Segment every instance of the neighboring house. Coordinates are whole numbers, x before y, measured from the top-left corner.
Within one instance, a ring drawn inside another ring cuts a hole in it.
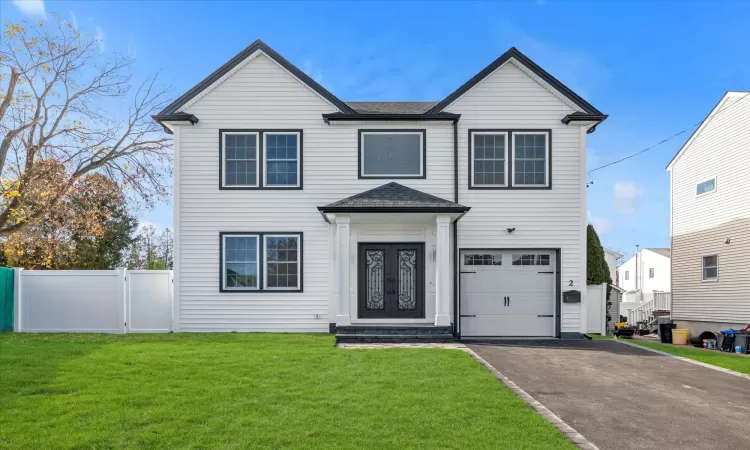
[[[747,261],[750,254],[750,146],[750,92],[727,92],[668,165],[671,182],[672,289],[672,316],[680,327],[687,328],[694,332],[750,325],[750,266]]]
[[[617,261],[625,255],[611,249],[605,248],[604,249],[605,260],[607,264],[612,282],[612,285],[617,286]]]
[[[399,327],[397,335],[426,329],[457,336],[541,336],[580,337],[586,326],[580,300],[586,289],[586,137],[606,117],[513,47],[446,98],[437,102],[343,102],[258,40],[154,117],[175,136],[175,257],[174,328],[178,331],[364,331],[386,326]],[[563,291],[582,291],[582,295],[568,294],[563,302]]]
[[[627,292],[634,292],[636,291],[647,292],[659,291],[664,292],[669,292],[671,275],[670,268],[670,248],[644,248],[639,250],[619,265],[617,269],[619,273],[619,286]]]

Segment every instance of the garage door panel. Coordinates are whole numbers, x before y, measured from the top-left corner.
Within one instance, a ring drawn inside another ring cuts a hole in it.
[[[462,318],[462,335],[468,337],[475,336],[479,337],[508,336],[539,337],[537,336],[551,336],[550,330],[554,328],[554,317],[548,317],[540,318],[536,316],[520,315],[484,315],[480,317],[466,317]]]

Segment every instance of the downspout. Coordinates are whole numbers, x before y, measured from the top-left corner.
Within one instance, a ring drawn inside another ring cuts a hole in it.
[[[458,289],[459,283],[458,279],[460,275],[459,265],[458,242],[458,233],[457,226],[458,220],[453,221],[454,260],[453,293],[454,291],[453,306],[453,335],[460,339],[460,334],[458,326],[459,311],[458,310]],[[457,125],[458,119],[454,119],[453,124],[454,156],[454,202],[459,203],[458,184],[458,132]]]

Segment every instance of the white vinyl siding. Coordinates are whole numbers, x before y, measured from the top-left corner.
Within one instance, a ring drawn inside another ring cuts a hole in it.
[[[750,288],[750,271],[747,260],[750,249],[750,188],[750,127],[750,98],[743,92],[729,92],[715,112],[706,119],[706,124],[671,165],[672,229],[672,276],[673,318],[679,320],[708,321],[723,323],[750,322],[750,301],[746,298]],[[718,255],[718,280],[710,282],[702,281],[702,256]],[[698,184],[715,178],[717,187],[712,191],[698,196]]]
[[[368,123],[327,125],[322,119],[322,114],[336,112],[335,108],[263,54],[259,55],[187,109],[201,119],[196,125],[180,127],[179,152],[175,155],[179,169],[179,298],[179,330],[184,331],[254,331],[327,332],[335,317],[329,308],[329,226],[322,218],[316,207],[383,185],[388,179],[358,179],[358,129],[426,129],[425,144],[429,154],[426,163],[427,179],[398,180],[402,184],[450,200],[453,196],[453,130],[450,123]],[[219,190],[218,129],[244,129],[260,130],[303,129],[303,156],[304,190]],[[304,274],[304,292],[220,293],[218,232],[252,230],[279,233],[303,232],[304,248],[300,267]]]
[[[446,112],[462,114],[458,123],[459,171],[459,202],[472,208],[458,223],[459,248],[469,249],[484,248],[513,249],[561,249],[562,266],[561,281],[558,291],[577,290],[585,293],[586,250],[585,241],[586,196],[585,187],[585,131],[574,125],[567,126],[560,123],[561,118],[575,110],[510,61],[502,66],[446,108]],[[551,189],[525,189],[493,190],[469,189],[469,131],[482,129],[533,130],[551,130],[552,173],[548,175]],[[561,332],[581,332],[580,303],[562,303]],[[506,228],[516,228],[512,235],[506,232]]]

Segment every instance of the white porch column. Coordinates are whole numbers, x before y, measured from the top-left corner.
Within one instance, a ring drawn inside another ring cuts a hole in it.
[[[436,243],[436,259],[435,263],[436,271],[436,307],[435,326],[449,326],[450,324],[450,268],[450,232],[449,234],[451,220],[450,216],[444,215],[438,215],[436,219],[437,224]]]
[[[350,217],[337,215],[335,219],[337,230],[337,259],[338,288],[337,309],[336,322],[337,326],[346,326],[351,325],[350,308]]]

